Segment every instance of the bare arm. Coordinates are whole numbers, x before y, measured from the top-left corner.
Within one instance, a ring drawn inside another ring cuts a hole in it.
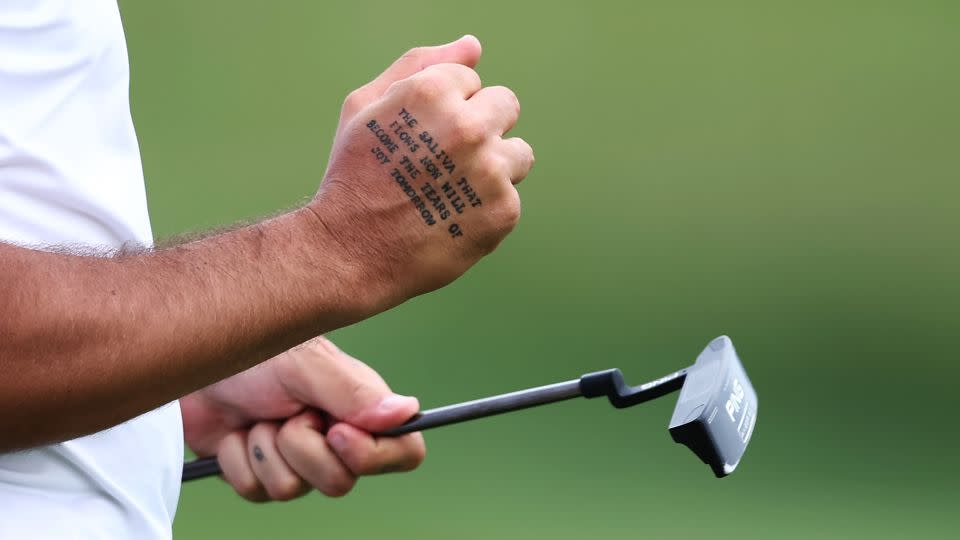
[[[471,37],[447,45],[409,51],[375,80],[352,93],[345,101],[325,180],[315,198],[302,209],[262,223],[176,247],[141,254],[104,258],[48,253],[0,244],[0,451],[67,439],[106,428],[239,372],[309,338],[372,315],[453,281],[497,246],[519,221],[519,196],[513,184],[523,180],[533,163],[532,149],[521,139],[502,137],[516,122],[520,106],[512,92],[502,87],[484,88],[472,68],[480,56],[479,43]]]
[[[166,250],[112,258],[78,256],[41,252],[0,243],[0,350],[0,449],[21,448],[89,433],[116,424],[201,387],[245,369],[315,335],[349,324],[367,314],[355,276],[345,275],[336,242],[330,241],[316,216],[306,208],[275,219]]]

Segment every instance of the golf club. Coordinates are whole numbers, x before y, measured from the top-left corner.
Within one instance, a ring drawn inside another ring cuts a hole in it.
[[[668,428],[675,442],[687,445],[719,478],[731,474],[737,466],[749,442],[756,422],[758,406],[757,396],[729,338],[723,335],[711,341],[698,357],[693,365],[647,383],[632,387],[627,385],[619,368],[586,374],[579,379],[553,384],[423,411],[398,427],[382,432],[377,436],[396,436],[579,397],[591,398],[606,397],[615,408],[626,408],[681,390]],[[216,475],[221,472],[215,457],[208,457],[185,463],[182,480],[186,481]]]

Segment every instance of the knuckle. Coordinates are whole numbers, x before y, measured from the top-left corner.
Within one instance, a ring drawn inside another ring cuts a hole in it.
[[[518,158],[519,163],[515,173],[515,177],[511,179],[514,183],[518,183],[524,179],[525,179],[534,166],[535,162],[535,156],[531,147],[525,142],[521,140],[520,143],[520,152]]]
[[[461,113],[453,118],[452,127],[454,132],[453,136],[456,141],[462,144],[469,145],[477,145],[481,143],[486,139],[488,130],[483,120],[474,114]]]
[[[404,88],[407,88],[410,84],[408,80],[404,79],[404,80],[395,81],[389,84],[385,91],[383,95],[386,97],[391,97],[401,93],[405,92]]]
[[[411,447],[408,454],[408,470],[412,470],[418,468],[425,460],[427,453],[425,442],[422,437],[419,437]]]
[[[493,153],[487,153],[478,160],[477,169],[479,174],[486,178],[496,180],[505,180],[509,175],[506,160],[502,157]]]
[[[356,480],[343,472],[330,473],[322,485],[317,486],[318,491],[329,497],[342,497],[349,493],[355,485]]]
[[[248,440],[248,444],[251,448],[257,441],[261,442],[270,437],[276,427],[272,423],[266,422],[259,422],[250,429]]]
[[[424,102],[431,102],[439,99],[446,93],[446,83],[436,72],[427,70],[412,78],[409,82],[409,91],[413,99]]]
[[[255,477],[251,476],[240,480],[237,480],[231,483],[236,493],[243,498],[247,500],[256,502],[262,500],[262,493],[261,486]]]
[[[535,154],[533,149],[531,145],[523,138],[517,137],[516,140],[521,149],[521,153],[526,157],[527,161],[531,164],[535,162]]]
[[[376,401],[377,392],[372,387],[368,380],[362,379],[356,379],[351,382],[349,395],[353,398],[353,402],[359,409],[370,402]]]
[[[493,208],[485,215],[484,226],[485,233],[478,244],[483,255],[487,255],[495,251],[505,237],[515,228],[519,221],[521,212],[521,208],[519,196],[515,189],[500,188],[505,192],[496,196],[496,201]]]
[[[362,88],[358,88],[349,93],[346,97],[343,104],[343,108],[347,110],[354,111],[361,109],[365,102],[366,96]]]
[[[300,479],[295,477],[289,477],[271,483],[266,486],[267,492],[272,500],[283,501],[288,501],[293,499],[300,495],[302,484]]]
[[[365,475],[370,474],[377,469],[376,458],[369,452],[366,451],[362,452],[355,452],[343,457],[347,462],[348,466],[353,473],[359,475]]]
[[[460,64],[447,64],[443,67],[453,72],[459,72],[454,75],[473,86],[478,87],[482,84],[480,76],[477,71],[467,66]]]
[[[281,453],[289,452],[292,448],[296,446],[297,438],[297,430],[289,421],[281,427],[276,436],[276,444]]]
[[[515,116],[519,116],[521,107],[519,99],[513,90],[504,86],[496,86],[496,91],[501,95],[504,102],[509,104]]]
[[[502,207],[502,223],[508,230],[512,230],[518,223],[520,219],[522,211],[521,201],[518,193],[515,189],[511,189],[509,194],[504,199]]]

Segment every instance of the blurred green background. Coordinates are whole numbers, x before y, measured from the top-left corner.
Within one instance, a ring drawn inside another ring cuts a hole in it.
[[[535,145],[538,167],[521,187],[525,218],[499,251],[452,286],[334,335],[341,346],[376,367],[398,391],[415,394],[428,407],[618,367],[637,383],[690,363],[709,339],[724,332],[732,336],[760,395],[761,409],[753,442],[735,476],[718,481],[691,453],[671,441],[666,429],[672,398],[622,412],[597,402],[576,401],[428,433],[430,455],[422,469],[410,475],[362,480],[352,495],[335,501],[314,495],[290,504],[249,505],[215,479],[184,486],[175,528],[178,539],[416,538],[428,539],[660,537],[765,538],[952,538],[960,522],[955,409],[959,371],[954,343],[960,331],[960,254],[957,247],[960,167],[960,3],[949,1],[582,2],[229,2],[224,0],[147,2],[121,1],[130,46],[134,113],[143,151],[153,222],[160,237],[261,216],[305,200],[321,179],[341,100],[412,45],[446,42],[468,32],[479,35],[486,49],[479,71],[488,84],[508,84],[519,94],[525,111],[516,132]]]

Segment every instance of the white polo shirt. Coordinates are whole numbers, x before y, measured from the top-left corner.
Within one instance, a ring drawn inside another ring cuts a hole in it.
[[[0,0],[0,240],[28,246],[80,245],[116,248],[128,242],[150,245],[152,241],[138,146],[129,110],[129,66],[119,10],[115,0]],[[170,539],[171,526],[178,500],[183,453],[182,429],[179,406],[176,402],[100,433],[59,444],[0,455],[0,539]]]

